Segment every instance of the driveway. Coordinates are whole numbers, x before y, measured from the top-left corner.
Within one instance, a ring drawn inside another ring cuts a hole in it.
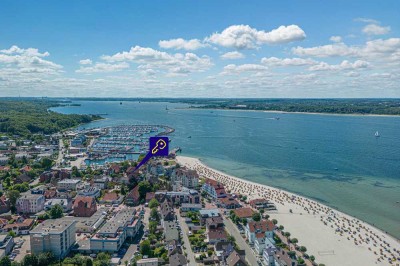
[[[232,235],[235,239],[238,246],[241,250],[245,250],[246,256],[245,255],[246,260],[249,264],[250,265],[258,265],[256,256],[255,255],[253,251],[240,234],[239,230],[233,222],[225,217],[224,218],[224,224],[227,232]]]
[[[189,242],[188,235],[189,229],[185,221],[184,217],[181,217],[179,210],[176,210],[176,214],[181,227],[182,228],[184,245],[186,249],[184,250],[187,254],[187,258],[189,261],[189,265],[197,265],[197,263],[195,261],[195,257],[190,245],[190,240]]]

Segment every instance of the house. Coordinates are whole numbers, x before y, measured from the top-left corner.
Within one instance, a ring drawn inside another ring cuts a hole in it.
[[[175,219],[174,208],[173,210],[172,202],[168,200],[164,200],[160,205],[160,209],[162,221],[174,221]]]
[[[227,234],[223,228],[217,228],[219,229],[214,229],[208,230],[207,237],[208,243],[210,244],[214,244],[221,241],[227,241]]]
[[[39,182],[42,183],[49,183],[54,176],[54,173],[50,171],[46,171],[41,174],[40,174],[39,178]]]
[[[189,168],[183,167],[179,167],[181,168],[174,169],[171,174],[171,182],[172,182],[174,186],[183,186],[189,188],[197,188],[198,184],[199,177],[197,171],[188,169]]]
[[[155,192],[155,196],[158,201],[161,202],[165,199],[169,199],[170,200],[174,203],[180,204],[185,203],[200,203],[200,196],[198,191],[196,190],[185,188],[183,187],[181,191],[159,191]]]
[[[181,206],[180,210],[183,212],[194,211],[198,211],[202,209],[202,205],[200,204],[183,203]]]
[[[146,193],[145,202],[148,203],[149,203],[151,199],[155,198],[155,193],[153,192],[148,192]]]
[[[157,266],[162,264],[162,260],[158,258],[149,258],[145,259],[141,259],[137,261],[136,260],[136,265],[139,266]]]
[[[246,207],[244,208],[239,208],[234,210],[235,215],[239,218],[242,219],[248,219],[252,218],[253,213],[256,213],[250,208]]]
[[[169,257],[169,265],[172,266],[184,266],[189,265],[185,256],[179,253],[175,253]]]
[[[251,207],[258,210],[263,209],[267,209],[271,210],[276,209],[275,205],[267,200],[268,199],[258,198],[256,199],[250,200],[249,203]]]
[[[24,173],[24,174],[19,175],[15,180],[14,183],[17,184],[21,184],[25,182],[28,183],[31,181],[31,177]]]
[[[32,219],[26,219],[21,222],[17,222],[10,224],[5,225],[2,229],[2,232],[6,232],[13,231],[15,234],[20,235],[24,235],[29,234],[29,230],[30,230],[34,223],[34,220]]]
[[[268,238],[264,233],[258,233],[255,235],[254,246],[254,250],[260,255],[262,255],[265,248],[272,246],[274,246],[274,242],[273,239]]]
[[[58,199],[50,199],[46,201],[44,206],[44,210],[48,211],[49,210],[54,206],[57,205],[61,206],[63,210],[63,212],[68,212],[72,210],[72,202],[69,198],[65,199],[61,199],[62,198]]]
[[[111,177],[105,176],[101,176],[99,177],[95,177],[93,181],[93,186],[96,187],[101,190],[103,189],[107,189],[108,187],[108,183],[111,179]]]
[[[231,242],[227,242],[221,241],[222,242],[217,242],[214,246],[214,250],[216,255],[220,261],[225,261],[228,256],[234,251],[234,248]]]
[[[97,210],[97,204],[94,198],[92,197],[82,196],[78,196],[75,200],[74,202],[73,209],[74,216],[81,217],[91,217]]]
[[[140,196],[139,189],[139,185],[136,185],[129,193],[126,197],[125,200],[125,204],[131,206],[135,206],[139,204],[140,202]]]
[[[4,213],[8,213],[6,212],[10,211],[10,205],[9,201],[4,194],[0,197],[0,214]]]
[[[107,192],[100,201],[100,203],[105,204],[118,204],[118,205],[122,203],[124,197],[119,195],[115,192]]]
[[[275,262],[274,255],[277,250],[277,248],[273,245],[269,245],[271,246],[266,246],[263,252],[263,256],[264,264],[267,266],[275,266]]]
[[[80,196],[87,196],[97,198],[101,195],[101,191],[96,187],[91,187],[87,188],[83,190],[78,191],[77,195],[78,194]]]
[[[16,204],[17,212],[19,213],[23,213],[27,214],[32,213],[36,213],[42,211],[44,208],[45,199],[43,195],[39,194],[35,194],[25,193],[18,198]]]
[[[47,189],[49,190],[45,190],[43,196],[44,194],[45,199],[51,199],[56,197],[57,195],[57,190],[53,189]]]
[[[57,189],[60,191],[66,191],[70,190],[75,191],[77,190],[77,186],[81,183],[81,180],[77,179],[66,179],[59,181],[57,184]]]
[[[273,237],[273,231],[275,228],[275,226],[272,221],[268,220],[262,220],[258,222],[252,221],[248,222],[245,228],[245,233],[247,238],[251,244],[255,241],[257,234],[257,239],[261,237],[260,233],[261,234],[268,238],[273,242],[274,242]]]
[[[116,174],[120,173],[121,169],[119,165],[117,164],[113,164],[109,167],[108,172],[110,174]]]
[[[31,167],[28,165],[24,166],[24,167],[20,169],[20,172],[24,173],[28,173],[28,172],[32,171],[32,167]]]
[[[201,225],[205,225],[206,221],[207,218],[212,217],[216,217],[220,216],[219,209],[203,209],[199,211],[200,215],[200,221]]]
[[[208,177],[202,187],[202,191],[206,192],[206,193],[214,199],[226,197],[227,196],[224,186],[216,180],[208,179]]]
[[[247,266],[247,263],[245,262],[245,258],[244,256],[239,254],[237,251],[233,251],[229,256],[226,261],[226,264],[229,266]]]
[[[220,228],[224,227],[224,225],[223,218],[219,216],[215,217],[212,217],[206,218],[205,222],[206,228],[207,230],[211,230]]]
[[[224,197],[226,198],[222,198],[218,199],[220,207],[227,209],[233,209],[240,208],[241,206],[239,202],[235,199],[231,197]]]
[[[291,258],[288,254],[286,250],[282,249],[276,249],[273,255],[274,257],[274,265],[279,266],[297,266],[298,264],[296,260]]]

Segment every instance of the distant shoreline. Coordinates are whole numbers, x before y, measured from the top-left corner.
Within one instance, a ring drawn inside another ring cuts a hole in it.
[[[174,109],[183,110],[213,110],[234,111],[242,111],[263,112],[267,113],[286,114],[298,114],[315,115],[319,115],[340,116],[347,116],[368,117],[400,117],[400,115],[377,114],[361,114],[357,113],[351,114],[352,113],[347,114],[337,113],[326,113],[320,112],[322,113],[314,112],[297,112],[299,111],[293,112],[284,111],[270,110],[263,110],[243,109],[239,109],[219,108],[197,108],[189,107],[187,108],[176,108]]]

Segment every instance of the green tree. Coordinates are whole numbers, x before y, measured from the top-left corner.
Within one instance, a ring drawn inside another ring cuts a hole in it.
[[[244,226],[248,225],[247,224],[247,218],[242,218],[242,220],[241,221]]]
[[[157,208],[152,208],[150,214],[150,218],[153,220],[159,221],[159,217],[160,218],[158,213]]]
[[[159,201],[158,203],[157,199],[154,198],[150,200],[149,204],[149,208],[154,209],[152,208],[157,208],[159,205]]]
[[[93,266],[93,262],[92,259],[88,258],[86,260],[86,264],[85,262],[86,266]]]
[[[260,213],[256,212],[254,214],[253,212],[252,219],[257,222],[261,220],[261,216]]]
[[[52,160],[47,158],[43,158],[40,163],[41,163],[41,167],[46,170],[50,169],[52,167],[53,163],[53,161]]]
[[[16,190],[9,190],[7,193],[7,198],[8,198],[10,202],[10,206],[15,208],[16,202],[17,200],[20,196],[20,192]]]
[[[315,256],[311,255],[310,258],[310,259],[313,263],[315,260]]]
[[[150,257],[151,255],[151,251],[152,251],[151,249],[150,242],[149,240],[145,240],[140,243],[140,251],[142,255],[146,255]]]
[[[149,230],[151,234],[155,234],[155,233],[157,229],[158,222],[154,221],[150,221],[149,224]]]
[[[27,265],[31,266],[38,266],[38,257],[36,255],[32,254],[28,254],[26,255],[25,256],[23,260],[22,263],[25,266],[29,266]]]
[[[6,256],[0,259],[0,265],[3,266],[11,266],[11,261],[8,256]]]
[[[307,250],[308,249],[304,246],[300,246],[299,250],[302,252],[306,252]]]
[[[296,244],[298,243],[298,239],[296,238],[292,238],[290,241],[291,243]]]
[[[47,252],[45,253],[40,253],[38,256],[38,265],[41,266],[46,266],[53,263],[56,260],[51,252]]]
[[[278,222],[276,219],[273,219],[272,221],[275,226]]]
[[[55,205],[50,209],[49,214],[52,220],[53,219],[57,219],[63,217],[63,211],[62,207],[58,204]]]
[[[149,182],[147,181],[141,181],[140,183],[139,181],[138,187],[139,185],[139,190],[140,198],[143,199],[145,198],[146,194],[146,193],[151,191],[151,186]]]

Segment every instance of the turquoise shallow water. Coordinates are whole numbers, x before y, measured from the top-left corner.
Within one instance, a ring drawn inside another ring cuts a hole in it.
[[[121,105],[117,102],[88,102],[79,102],[82,107],[65,107],[55,108],[57,112],[88,114],[107,113],[106,119],[82,126],[86,128],[125,124],[164,124],[177,129],[171,136],[172,146],[182,146],[183,155],[198,157],[212,167],[242,178],[288,190],[317,200],[373,224],[400,239],[400,197],[400,117],[344,116],[293,114],[281,114],[261,112],[212,110],[195,110],[179,109],[187,106],[183,104],[168,104],[169,111],[165,110],[165,103],[151,103],[125,102]],[[382,137],[375,139],[374,134],[378,129]]]

